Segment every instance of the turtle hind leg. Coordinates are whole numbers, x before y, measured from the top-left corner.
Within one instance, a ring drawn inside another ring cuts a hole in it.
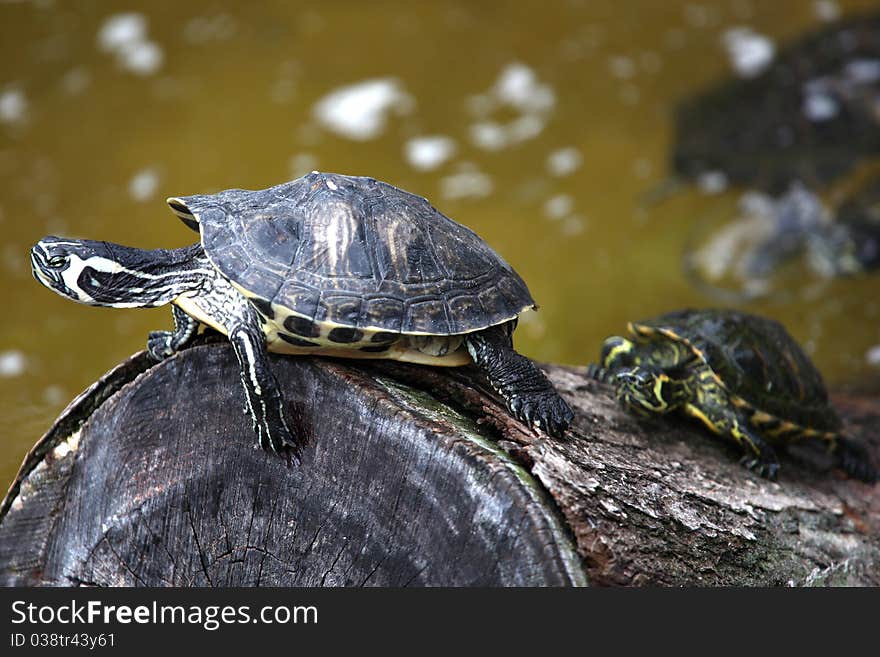
[[[514,350],[509,332],[503,325],[488,328],[466,336],[466,346],[476,366],[485,374],[493,388],[501,395],[512,415],[521,421],[534,425],[555,436],[562,436],[575,414],[546,377],[531,361]]]
[[[872,465],[867,451],[863,445],[849,438],[839,436],[836,440],[836,447],[835,452],[839,466],[850,476],[867,483],[875,483],[880,476],[876,468]]]
[[[149,334],[147,344],[148,351],[153,359],[160,361],[172,355],[187,345],[195,335],[198,328],[198,321],[193,318],[176,306],[172,306],[172,314],[174,322],[174,331],[154,331]]]

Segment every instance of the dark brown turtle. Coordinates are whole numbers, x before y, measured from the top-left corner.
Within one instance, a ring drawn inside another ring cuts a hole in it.
[[[147,251],[102,242],[46,237],[32,249],[33,273],[40,282],[61,295],[83,303],[117,307],[142,307],[172,304],[176,330],[151,333],[147,346],[157,360],[183,349],[203,323],[227,335],[239,360],[247,403],[261,447],[278,451],[288,446],[297,457],[306,437],[292,434],[285,419],[285,406],[265,351],[360,358],[383,358],[444,366],[476,363],[516,417],[555,434],[563,433],[574,414],[539,369],[512,348],[512,335],[519,314],[537,307],[519,275],[475,233],[434,209],[427,200],[371,178],[314,172],[302,178],[261,191],[229,190],[215,194],[168,198],[172,211],[201,236],[201,243],[180,249]]]

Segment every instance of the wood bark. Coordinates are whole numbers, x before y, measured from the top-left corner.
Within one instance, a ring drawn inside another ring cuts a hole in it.
[[[299,468],[256,448],[232,350],[224,341],[209,337],[157,365],[141,352],[113,370],[76,399],[28,455],[0,510],[0,583],[7,585],[331,586],[486,585],[880,585],[880,488],[845,478],[822,453],[806,447],[788,450],[778,482],[762,480],[736,464],[736,452],[685,419],[638,420],[619,409],[605,387],[585,377],[585,368],[546,366],[545,371],[577,413],[567,437],[554,438],[532,431],[512,419],[472,368],[430,368],[391,362],[272,357],[272,365],[290,404],[312,437]],[[839,395],[834,398],[851,431],[867,442],[876,464],[880,443],[880,401],[863,395]]]

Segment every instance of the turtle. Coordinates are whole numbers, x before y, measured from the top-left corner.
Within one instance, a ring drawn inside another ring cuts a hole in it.
[[[734,441],[744,452],[742,463],[763,477],[775,480],[780,464],[772,443],[783,445],[805,438],[822,441],[849,475],[870,483],[878,477],[862,444],[842,434],[842,422],[831,404],[820,372],[784,327],[775,320],[733,309],[681,309],[647,320],[628,323],[628,337],[612,336],[605,340],[601,349],[601,365],[590,364],[589,375],[612,386],[621,405],[643,417],[679,412],[697,419],[714,433]]]
[[[708,89],[680,102],[675,109],[675,134],[670,163],[677,179],[666,184],[672,188],[694,179],[712,188],[720,182],[757,189],[775,195],[784,193],[797,180],[818,191],[852,172],[863,161],[880,155],[880,114],[876,110],[880,95],[880,12],[873,11],[828,23],[782,46],[767,68],[753,77],[720,80]]]
[[[37,281],[60,295],[85,304],[123,308],[171,305],[174,330],[150,332],[147,351],[160,361],[188,346],[202,324],[227,335],[239,363],[246,403],[260,447],[286,455],[298,463],[307,438],[304,429],[287,421],[283,395],[271,370],[268,353],[396,360],[435,366],[460,366],[473,363],[504,401],[513,417],[556,436],[563,435],[574,413],[535,363],[514,350],[512,337],[519,315],[538,308],[521,276],[476,233],[439,212],[426,199],[372,178],[315,171],[298,179],[261,190],[231,189],[212,194],[170,197],[166,201],[172,212],[201,237],[196,244],[175,249],[144,250],[105,242],[47,236],[31,249],[32,269]]]

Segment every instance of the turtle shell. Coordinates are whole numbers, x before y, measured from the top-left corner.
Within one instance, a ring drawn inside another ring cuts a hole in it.
[[[271,320],[348,327],[354,333],[365,330],[418,335],[446,335],[467,333],[509,321],[536,304],[518,274],[475,233],[440,213],[425,199],[371,178],[314,172],[296,180],[260,191],[232,189],[215,194],[168,198],[171,209],[190,227],[200,232],[205,253],[215,267]]]
[[[685,343],[701,361],[707,365],[726,389],[755,409],[802,426],[830,432],[840,426],[839,418],[829,404],[827,391],[820,373],[802,349],[781,324],[773,320],[746,313],[728,310],[679,310],[654,319],[630,324],[631,333],[641,339],[669,339]]]

